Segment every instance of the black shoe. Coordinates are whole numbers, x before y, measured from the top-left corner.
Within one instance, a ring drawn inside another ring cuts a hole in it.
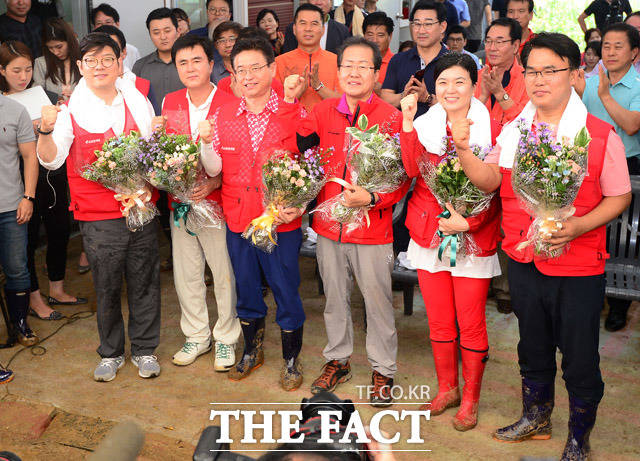
[[[508,314],[513,312],[511,304],[511,301],[507,299],[497,299],[497,308],[498,312],[505,314]]]
[[[608,314],[605,321],[605,328],[607,331],[614,332],[622,329],[626,326],[627,320],[627,314],[630,303],[625,306],[610,306]]]
[[[26,347],[32,346],[38,343],[39,339],[36,334],[32,331],[27,322],[27,317],[30,301],[28,290],[24,291],[9,290],[5,288],[5,294],[10,320],[14,328],[14,332],[20,344]]]
[[[595,423],[597,410],[597,406],[574,397],[569,396],[570,408],[570,412],[568,425],[569,429],[567,441],[562,456],[561,461],[588,461],[590,454],[589,435]]]

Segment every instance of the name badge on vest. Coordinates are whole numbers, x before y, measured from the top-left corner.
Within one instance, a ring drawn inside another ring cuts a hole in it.
[[[237,153],[237,148],[234,146],[221,146],[221,151],[232,154]]]
[[[104,135],[100,134],[88,134],[86,135],[80,136],[78,140],[82,149],[101,150],[104,143],[105,139]]]

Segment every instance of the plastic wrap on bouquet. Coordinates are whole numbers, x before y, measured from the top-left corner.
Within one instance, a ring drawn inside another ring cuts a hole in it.
[[[437,217],[448,219],[451,215],[445,204],[450,203],[455,211],[466,218],[477,216],[488,209],[495,193],[486,193],[477,188],[468,178],[461,166],[452,142],[446,136],[443,140],[445,153],[438,163],[432,163],[426,156],[419,160],[418,165],[425,183],[444,210]],[[469,232],[463,232],[452,235],[444,235],[440,230],[434,234],[430,247],[438,247],[438,259],[448,258],[451,267],[456,267],[457,256],[464,257],[478,254],[480,249]],[[482,159],[488,152],[490,146],[483,147],[475,145],[470,147],[475,155]]]
[[[109,139],[103,145],[102,150],[95,152],[96,159],[92,163],[79,165],[79,174],[85,179],[97,182],[115,192],[114,198],[120,202],[120,209],[126,220],[127,227],[133,232],[153,220],[158,213],[156,206],[150,201],[151,193],[149,186],[140,171],[137,155],[137,148],[139,140],[139,133],[132,132],[128,135],[123,135]]]
[[[551,130],[548,125],[542,123],[537,125],[535,132],[529,129],[522,120],[519,125],[521,135],[512,172],[512,187],[523,207],[534,219],[529,229],[525,240],[518,245],[517,250],[521,251],[533,244],[535,254],[550,258],[558,257],[565,251],[568,245],[560,249],[552,249],[548,240],[575,211],[573,205],[584,178],[588,172],[588,147],[591,139],[587,130],[584,126],[573,140],[565,138],[558,142],[553,139]]]
[[[252,220],[242,235],[254,245],[267,253],[271,253],[277,244],[277,226],[276,219],[280,211],[289,208],[305,209],[309,203],[316,197],[326,182],[324,167],[327,155],[331,153],[332,149],[322,151],[316,148],[308,150],[296,157],[285,151],[275,151],[263,166],[262,171],[264,187],[264,194],[265,210],[262,215]]]

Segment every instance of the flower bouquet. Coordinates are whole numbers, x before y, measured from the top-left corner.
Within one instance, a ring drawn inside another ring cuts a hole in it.
[[[82,167],[81,176],[88,180],[98,182],[107,188],[115,192],[114,198],[121,203],[121,211],[126,220],[126,224],[130,230],[135,231],[149,222],[158,214],[157,207],[150,201],[151,193],[144,177],[140,172],[138,158],[136,154],[140,137],[136,131],[129,134],[111,138],[104,143],[101,151],[95,151],[96,159],[93,163]]]
[[[334,149],[330,148],[324,151],[314,148],[306,151],[298,157],[293,157],[290,153],[276,150],[262,168],[263,173],[265,210],[260,217],[253,219],[242,235],[256,246],[266,252],[271,253],[277,244],[277,236],[275,220],[280,210],[288,208],[305,208],[318,194],[326,182],[324,167],[326,163],[326,157]]]
[[[562,223],[575,212],[573,204],[588,170],[588,147],[591,139],[587,130],[584,126],[572,141],[566,138],[560,142],[554,141],[550,127],[543,123],[538,124],[535,132],[527,128],[523,120],[518,123],[521,135],[512,172],[512,184],[514,192],[520,200],[529,214],[536,217],[529,228],[526,240],[518,245],[517,249],[521,250],[532,244],[536,254],[552,258],[560,256],[564,249],[551,250],[551,245],[546,239],[552,236],[554,232],[562,228]]]
[[[451,139],[445,135],[443,139],[444,154],[437,164],[430,162],[426,156],[418,163],[424,181],[438,202],[443,208],[443,212],[437,217],[442,218],[449,218],[451,214],[445,207],[447,203],[451,203],[452,207],[465,218],[475,216],[488,209],[495,193],[486,193],[477,188],[466,175],[460,164],[455,147]],[[437,231],[433,238],[432,246],[438,245],[438,256],[441,261],[446,248],[450,248],[449,256],[451,267],[455,267],[457,256],[467,256],[479,253],[479,248],[469,233],[464,232],[453,235],[444,235],[441,231]],[[490,146],[470,145],[471,149],[475,155],[482,159],[488,154]]]
[[[382,131],[377,124],[368,129],[367,115],[361,115],[358,120],[357,127],[350,127],[346,128],[348,146],[347,159],[351,172],[351,184],[340,178],[332,178],[328,180],[335,182],[349,189],[353,183],[372,193],[390,193],[395,191],[408,179],[402,163],[399,135],[391,135]],[[346,232],[350,232],[369,224],[368,207],[348,207],[344,205],[343,192],[315,207],[313,212],[318,213],[326,219],[335,221],[341,225],[346,225]]]
[[[198,145],[191,140],[191,136],[187,135],[168,134],[161,129],[151,134],[148,138],[140,140],[138,156],[147,179],[154,186],[171,194],[178,200],[172,203],[174,210],[174,223],[178,228],[180,218],[184,221],[188,233],[192,235],[199,229],[209,227],[222,228],[224,220],[220,205],[214,201],[202,200],[195,202],[190,198],[194,190],[206,178],[200,162],[200,150]]]

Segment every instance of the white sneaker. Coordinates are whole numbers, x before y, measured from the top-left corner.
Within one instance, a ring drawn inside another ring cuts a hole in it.
[[[214,370],[220,372],[225,372],[229,370],[235,363],[235,345],[228,345],[221,342],[215,342],[215,349]]]
[[[190,365],[192,363],[197,359],[197,357],[210,351],[212,347],[210,341],[202,344],[188,341],[184,343],[184,344],[180,351],[179,351],[173,356],[172,361],[175,365],[182,366]]]
[[[99,382],[108,382],[112,380],[116,377],[117,372],[124,364],[124,355],[113,358],[102,358],[100,362],[97,366],[94,372],[94,379]]]
[[[159,376],[161,369],[156,356],[152,355],[140,356],[136,356],[132,355],[131,360],[134,365],[139,369],[139,376],[143,378],[150,378],[154,377]]]

